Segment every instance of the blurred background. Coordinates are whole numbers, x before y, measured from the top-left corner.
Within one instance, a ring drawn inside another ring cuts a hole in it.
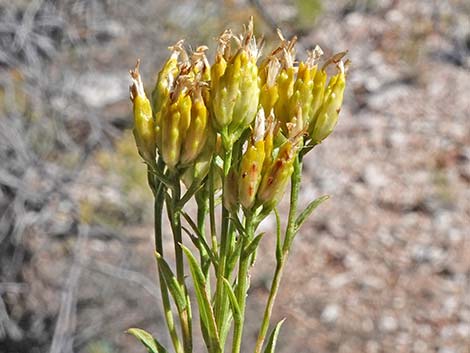
[[[128,90],[128,71],[140,57],[144,81],[149,91],[167,53],[167,47],[183,37],[192,48],[205,43],[213,50],[216,36],[227,26],[238,32],[252,14],[255,18],[255,31],[274,44],[276,27],[281,27],[286,36],[299,35],[299,58],[305,58],[305,50],[319,44],[327,54],[348,49],[352,62],[344,105],[336,131],[306,159],[301,203],[327,193],[332,198],[321,206],[295,241],[273,319],[287,318],[278,347],[281,353],[398,353],[403,352],[470,353],[470,2],[463,0],[436,1],[364,0],[227,0],[223,1],[115,0],[0,0],[0,353],[96,353],[145,352],[142,346],[123,332],[132,325],[149,330],[169,346],[164,329],[153,260],[151,195],[146,183],[145,167],[138,157],[130,130],[132,122]],[[251,280],[245,352],[252,350],[273,270],[274,240],[265,236]],[[261,228],[272,232],[273,220],[268,220]]]

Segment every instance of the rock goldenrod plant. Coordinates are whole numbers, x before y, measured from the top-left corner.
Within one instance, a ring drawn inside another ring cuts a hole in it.
[[[156,255],[164,315],[175,353],[193,353],[193,306],[197,305],[201,334],[208,353],[241,352],[249,276],[261,240],[276,241],[276,266],[254,353],[273,352],[282,322],[277,323],[267,339],[273,307],[292,242],[305,220],[327,196],[315,199],[302,211],[298,211],[298,197],[301,180],[303,157],[330,134],[336,125],[341,107],[346,78],[345,72],[348,62],[343,63],[344,53],[336,54],[319,67],[322,50],[318,47],[309,53],[306,61],[296,62],[295,39],[286,40],[279,31],[280,45],[259,63],[261,49],[253,33],[253,24],[251,20],[243,34],[237,37],[228,29],[220,35],[214,63],[210,65],[205,55],[207,47],[201,46],[189,55],[181,41],[170,47],[171,55],[159,73],[150,101],[146,96],[138,65],[130,72],[132,80],[130,95],[134,109],[134,134],[138,151],[148,167],[148,181],[154,197]],[[151,353],[165,353],[171,351],[143,329],[131,328],[129,332],[138,338]],[[163,240],[162,217],[165,208],[169,219],[174,243],[175,266],[170,265]],[[290,180],[290,207],[286,227],[282,231],[276,207]],[[277,233],[272,236],[257,232],[260,222],[273,212],[277,221]],[[191,199],[195,200],[197,211],[192,215],[186,206]],[[326,70],[329,65],[336,65],[336,73],[329,78]],[[193,288],[196,303],[192,303],[189,288]]]

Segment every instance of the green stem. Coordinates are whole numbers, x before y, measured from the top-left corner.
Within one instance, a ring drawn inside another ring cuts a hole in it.
[[[298,197],[300,189],[301,182],[302,166],[302,157],[299,155],[297,155],[294,164],[294,169],[291,178],[290,208],[289,213],[288,220],[283,248],[283,252],[288,252],[290,248],[296,232],[296,224]]]
[[[170,219],[173,233],[174,241],[174,246],[176,261],[176,273],[178,281],[180,285],[184,286],[184,272],[183,253],[182,249],[180,245],[182,242],[182,238],[181,217],[179,208],[178,208],[181,195],[181,189],[179,180],[176,176],[173,181],[172,196],[172,203]]]
[[[155,242],[156,251],[163,256],[162,215],[164,198],[165,186],[158,182],[157,178],[149,177],[149,180],[153,179],[153,189],[155,193],[154,200],[154,220]],[[176,353],[182,353],[184,352],[175,327],[174,320],[169,297],[168,289],[162,276],[160,268],[158,270],[160,287],[165,319],[173,345]]]
[[[228,306],[228,299],[225,290],[223,280],[225,273],[226,262],[229,242],[230,244],[229,233],[229,222],[230,214],[228,210],[224,207],[222,202],[221,223],[221,231],[219,255],[219,264],[217,274],[216,288],[214,309],[217,327],[220,331],[224,323]],[[228,174],[231,164],[232,150],[226,149],[223,164],[223,181],[225,184],[225,179]],[[223,200],[224,195],[222,195],[222,200]],[[225,189],[223,188],[223,194]]]
[[[181,213],[179,208],[181,196],[181,188],[178,175],[176,175],[173,180],[172,195],[172,204],[169,216],[174,239],[174,245],[176,264],[176,277],[181,287],[184,288],[187,304],[185,309],[179,313],[183,339],[184,353],[192,353],[192,338],[191,315],[190,299],[188,293],[185,283],[183,251],[181,247],[182,241]]]
[[[261,353],[262,348],[264,343],[269,326],[273,308],[277,294],[279,289],[280,283],[282,276],[285,263],[287,259],[288,253],[284,253],[280,260],[277,264],[275,272],[271,286],[269,295],[265,310],[256,345],[255,353]]]
[[[244,256],[243,254],[245,246],[254,238],[254,225],[255,223],[252,215],[246,215],[245,225],[246,235],[242,237],[242,255],[240,258],[237,285],[235,294],[237,299],[240,310],[240,320],[235,321],[232,348],[232,353],[239,353],[241,348],[245,315],[246,301],[247,293],[249,285],[248,277],[248,273],[251,261],[251,256]]]
[[[210,257],[208,253],[202,244],[203,241],[206,241],[205,222],[208,211],[209,203],[207,198],[208,194],[205,187],[196,194],[197,208],[197,227],[199,234],[197,235],[205,239],[199,239],[198,245],[198,249],[200,253],[200,259],[201,267],[206,278],[208,278],[209,274],[210,262]]]
[[[298,198],[301,183],[302,163],[302,157],[297,155],[294,165],[294,169],[291,180],[290,206],[287,226],[283,245],[281,255],[277,260],[276,268],[271,286],[269,295],[255,349],[255,353],[261,353],[266,335],[269,328],[270,321],[274,304],[276,299],[284,269],[288,256],[292,241],[295,236],[296,228],[296,222]]]
[[[210,224],[211,242],[213,254],[217,254],[218,248],[217,233],[216,229],[215,212],[215,199],[214,192],[215,188],[214,181],[214,175],[215,171],[214,166],[214,160],[212,160],[208,178],[209,187],[208,191],[209,203],[209,214]]]

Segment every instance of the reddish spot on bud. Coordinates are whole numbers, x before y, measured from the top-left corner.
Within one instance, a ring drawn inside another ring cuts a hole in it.
[[[251,184],[248,189],[248,193],[250,197],[252,197],[254,193],[254,188]]]
[[[254,162],[252,165],[252,172],[255,173],[257,172],[257,166]]]
[[[339,114],[341,110],[341,108],[337,108],[339,109],[336,109],[336,112]]]
[[[273,169],[273,174],[277,174],[282,167],[283,167],[284,163],[284,161],[282,160],[277,160]]]
[[[267,183],[269,186],[272,185],[273,181],[274,183],[274,178],[270,176],[269,178],[268,176],[268,180]]]

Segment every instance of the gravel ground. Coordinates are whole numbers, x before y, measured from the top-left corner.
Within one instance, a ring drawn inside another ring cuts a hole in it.
[[[300,0],[227,1],[133,2],[96,0],[0,2],[0,353],[87,353],[142,352],[142,348],[122,332],[130,326],[140,326],[156,333],[163,331],[152,253],[150,196],[145,185],[145,176],[131,139],[127,71],[140,56],[145,80],[149,85],[167,53],[165,48],[183,36],[193,46],[206,42],[213,46],[213,37],[229,24],[236,30],[251,14],[268,40],[275,37],[272,25],[280,25],[289,33],[299,33],[300,53],[318,43],[328,53],[348,49],[352,63],[344,106],[336,132],[306,158],[302,199],[303,203],[326,193],[332,198],[321,206],[295,241],[273,319],[287,318],[279,343],[279,353],[470,353],[470,105],[470,5],[465,0],[441,1],[360,0],[328,2]],[[271,278],[274,249],[273,239],[265,236],[252,277],[244,353],[252,349]],[[272,219],[261,225],[266,232],[273,229]]]

